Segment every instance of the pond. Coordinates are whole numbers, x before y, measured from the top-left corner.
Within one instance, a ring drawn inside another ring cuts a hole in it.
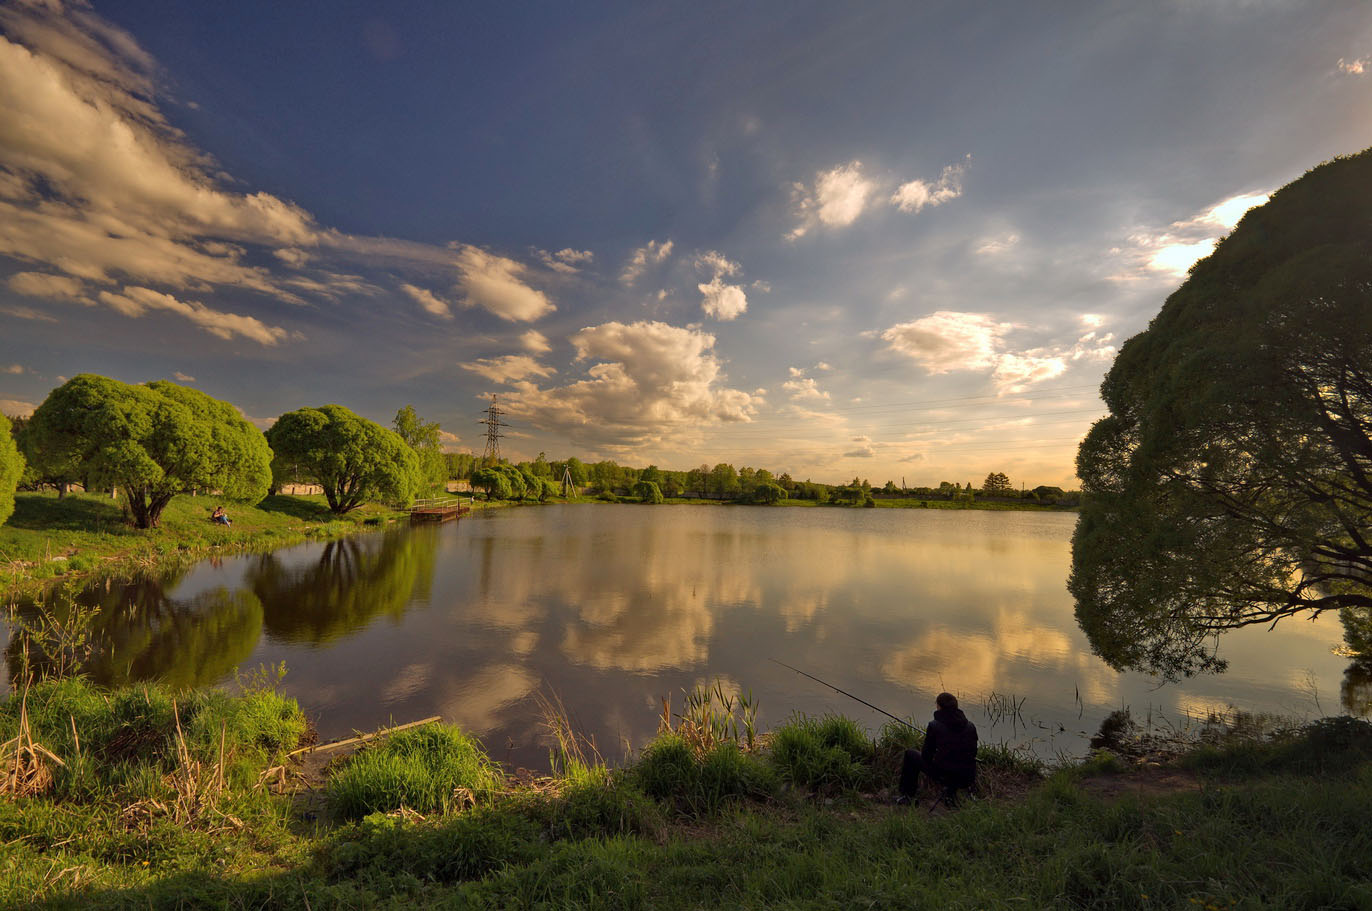
[[[485,511],[448,524],[400,528],[254,555],[209,560],[160,578],[97,585],[77,599],[99,608],[100,648],[86,669],[103,684],[158,679],[178,685],[232,684],[235,669],[286,662],[285,690],[300,700],[326,739],[437,714],[479,735],[493,756],[512,765],[546,769],[547,755],[537,695],[555,695],[611,762],[653,737],[665,695],[680,709],[683,689],[718,679],[726,690],[752,693],[763,729],[794,713],[844,712],[879,730],[884,717],[775,663],[790,664],[898,715],[926,720],[941,689],[956,693],[986,740],[1026,745],[1045,757],[1081,754],[1104,715],[1121,706],[1175,727],[1226,708],[1304,716],[1338,711],[1346,661],[1332,651],[1343,641],[1336,615],[1231,633],[1220,642],[1229,673],[1166,685],[1141,674],[1117,674],[1091,653],[1065,589],[1075,515],[1066,513],[583,504]],[[6,650],[11,676],[19,659],[13,641]],[[1020,713],[1004,711],[1013,697]]]

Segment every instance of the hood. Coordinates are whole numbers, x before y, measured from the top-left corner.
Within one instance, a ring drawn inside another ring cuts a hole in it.
[[[961,709],[939,709],[934,712],[934,720],[941,722],[954,732],[960,731],[967,727],[969,723],[965,715]]]

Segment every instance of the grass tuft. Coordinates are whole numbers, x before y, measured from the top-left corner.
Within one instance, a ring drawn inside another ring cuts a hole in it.
[[[404,807],[422,814],[459,809],[487,796],[502,780],[501,772],[485,753],[479,741],[451,725],[433,724],[393,734],[355,754],[330,778],[326,795],[331,809],[340,819],[359,819],[372,813],[393,811]]]

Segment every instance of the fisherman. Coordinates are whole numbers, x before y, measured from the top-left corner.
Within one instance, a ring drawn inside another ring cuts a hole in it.
[[[943,786],[942,799],[951,804],[955,802],[957,789],[972,789],[975,783],[978,736],[975,727],[958,707],[958,700],[951,693],[943,692],[936,697],[936,708],[933,719],[927,726],[922,751],[906,750],[903,759],[897,804],[907,805],[918,792],[918,776],[922,770],[934,783]]]

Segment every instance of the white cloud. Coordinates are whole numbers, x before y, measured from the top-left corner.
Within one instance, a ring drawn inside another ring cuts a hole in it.
[[[955,370],[988,371],[999,393],[1019,392],[1034,384],[1059,376],[1076,360],[1113,358],[1112,334],[1100,335],[1094,328],[1078,338],[1070,348],[1007,350],[1005,336],[1014,328],[1013,324],[1000,322],[986,314],[940,311],[927,317],[891,327],[880,335],[892,350],[910,357],[932,374],[946,373]],[[1101,318],[1090,313],[1078,318],[1086,326],[1100,326]]]
[[[440,447],[447,452],[451,452],[456,451],[456,447],[460,442],[460,437],[456,434],[440,429],[439,434]]]
[[[1360,76],[1372,71],[1372,60],[1364,58],[1360,58],[1352,60],[1347,60],[1340,58],[1337,64],[1337,69],[1341,74]]]
[[[93,306],[94,302],[87,296],[84,283],[74,278],[46,273],[28,272],[20,272],[9,277],[7,284],[11,290],[27,296],[71,301]]]
[[[1192,265],[1212,252],[1218,238],[1208,237],[1196,241],[1167,243],[1156,248],[1148,258],[1147,263],[1148,268],[1154,271],[1167,273],[1177,276],[1185,276]]]
[[[17,375],[21,375],[26,372],[26,368],[17,363],[6,366],[0,368],[0,374]]]
[[[18,400],[0,399],[0,413],[10,417],[26,417],[30,415],[35,411],[37,406],[33,403]]]
[[[1012,328],[1011,324],[998,322],[986,314],[946,311],[938,311],[932,315],[910,322],[895,325],[880,334],[893,350],[912,358],[932,374],[944,373],[953,370],[980,370],[994,367],[998,360],[1004,334]]]
[[[524,265],[513,260],[489,253],[475,246],[465,245],[458,250],[457,265],[462,274],[457,287],[465,294],[465,306],[478,306],[507,321],[532,321],[556,309],[544,293],[524,284],[518,277],[527,270]]]
[[[663,242],[651,241],[634,251],[621,273],[620,279],[626,285],[632,285],[648,267],[662,262],[671,254],[673,247],[673,241],[669,239]]]
[[[1232,230],[1250,209],[1264,205],[1270,198],[1270,194],[1263,194],[1240,195],[1232,197],[1216,205],[1204,216],[1206,220]]]
[[[985,256],[994,256],[1005,252],[1018,244],[1021,237],[1017,234],[1011,233],[1004,235],[986,238],[981,241],[974,249],[975,253]]]
[[[442,319],[452,319],[452,313],[449,304],[428,290],[406,283],[401,283],[400,289],[429,313]]]
[[[536,251],[540,261],[547,267],[555,271],[566,274],[579,273],[581,264],[588,264],[593,261],[594,255],[592,251],[580,251],[570,248],[565,248],[554,253],[544,250]]]
[[[681,434],[703,425],[751,420],[757,406],[757,396],[726,386],[722,366],[712,352],[716,339],[712,334],[653,321],[623,323],[616,321],[582,329],[570,337],[579,362],[590,362],[585,378],[562,386],[541,388],[530,382],[516,384],[516,391],[504,400],[509,411],[548,430],[564,432],[578,440],[622,450],[657,442],[670,435],[679,442]]]
[[[0,306],[0,312],[13,317],[20,319],[43,322],[57,322],[57,319],[49,315],[25,306],[14,305],[10,306]]]
[[[696,285],[702,296],[702,308],[706,314],[722,321],[731,321],[744,313],[748,307],[746,294],[740,285],[726,283],[723,278],[741,272],[741,267],[717,251],[708,251],[696,258],[696,266],[712,272],[711,281]]]
[[[862,213],[877,185],[863,175],[861,162],[855,160],[845,165],[839,165],[825,171],[817,172],[811,189],[800,183],[793,185],[793,195],[799,223],[788,235],[792,239],[801,237],[818,224],[833,228],[850,226]]]
[[[173,376],[174,379],[180,382],[188,383],[192,383],[196,382],[196,378],[179,371],[174,371]]]
[[[1213,251],[1221,232],[1232,230],[1249,210],[1265,204],[1271,196],[1266,193],[1246,193],[1229,197],[1187,219],[1176,221],[1162,231],[1141,231],[1130,237],[1131,249],[1122,252],[1134,269],[1115,276],[1116,279],[1130,279],[1142,274],[1156,273],[1176,278],[1185,277],[1193,265]]]
[[[267,346],[274,346],[289,336],[285,329],[266,325],[256,318],[217,311],[195,301],[183,301],[170,295],[143,287],[126,286],[121,294],[104,290],[97,295],[100,301],[123,315],[136,318],[151,310],[168,311],[182,316],[219,338],[230,340],[235,336],[240,336]]]
[[[792,398],[802,400],[808,399],[813,400],[830,400],[830,394],[820,389],[813,378],[795,378],[782,383],[782,389],[790,393]]]
[[[870,445],[863,445],[858,448],[850,451],[842,453],[844,458],[872,458],[876,456],[876,450]]]
[[[526,379],[531,376],[546,377],[556,372],[553,368],[541,364],[533,357],[526,355],[507,355],[495,358],[484,358],[471,362],[459,364],[463,369],[476,373],[498,383],[511,383]]]
[[[520,335],[520,344],[527,351],[537,354],[545,353],[551,350],[551,346],[547,338],[537,330],[531,329]]]
[[[917,179],[901,184],[890,198],[890,202],[903,212],[916,213],[926,207],[936,207],[960,196],[963,192],[962,179],[970,164],[971,156],[967,155],[961,162],[944,167],[937,181],[929,182]]]
[[[276,258],[290,266],[297,268],[301,268],[308,264],[310,258],[310,254],[303,250],[296,248],[282,248],[273,251],[273,254]]]

